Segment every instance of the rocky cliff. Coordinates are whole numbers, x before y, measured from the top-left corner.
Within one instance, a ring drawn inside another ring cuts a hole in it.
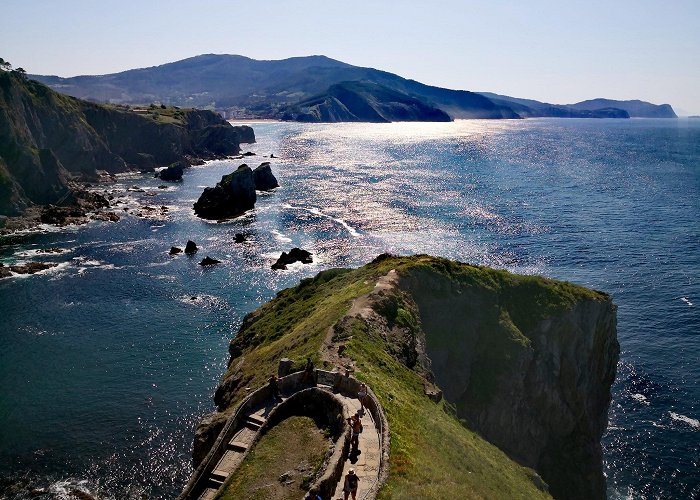
[[[615,307],[607,296],[598,292],[583,293],[578,289],[549,281],[522,277],[512,278],[494,272],[487,282],[473,282],[469,275],[454,267],[458,275],[443,274],[439,268],[425,267],[400,274],[399,285],[405,299],[415,304],[421,327],[421,340],[427,360],[426,369],[433,374],[435,384],[442,389],[445,398],[456,405],[457,413],[466,423],[517,461],[538,471],[556,498],[605,498],[606,488],[602,468],[601,437],[606,428],[611,386],[615,377],[619,348],[617,340]]]
[[[73,198],[67,183],[73,179],[87,180],[95,178],[98,170],[116,173],[136,169],[149,170],[191,157],[207,159],[238,153],[240,143],[256,141],[251,127],[233,127],[213,112],[161,107],[137,110],[94,104],[60,94],[37,82],[29,80],[19,73],[0,71],[0,214],[15,215],[34,204],[67,203]]]
[[[230,346],[231,362],[215,398],[220,411],[207,417],[197,431],[195,458],[201,460],[227,415],[246,394],[246,388],[262,385],[282,357],[292,358],[301,367],[307,355],[327,368],[350,369],[371,387],[382,404],[392,430],[389,477],[383,491],[387,497],[504,498],[547,498],[605,498],[600,439],[607,425],[607,412],[619,354],[614,305],[606,294],[546,278],[518,275],[427,256],[395,257],[385,255],[357,270],[329,270],[286,291],[248,316]]]

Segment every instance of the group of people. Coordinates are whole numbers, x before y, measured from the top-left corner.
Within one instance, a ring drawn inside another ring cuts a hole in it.
[[[351,438],[350,442],[353,453],[359,453],[359,437],[363,430],[362,422],[361,420],[365,413],[365,406],[368,395],[368,390],[366,384],[362,383],[358,392],[357,397],[360,403],[360,409],[353,415],[347,419],[350,428]],[[357,493],[360,479],[356,473],[354,468],[350,468],[344,478],[343,488],[344,500],[348,500],[351,495],[353,500],[356,500]],[[302,382],[310,383],[314,383],[314,365],[309,357],[307,361],[302,378]],[[277,376],[273,374],[269,380],[269,384],[272,396],[276,399],[280,400],[280,394]],[[304,500],[323,500],[317,489],[312,488],[308,493]]]

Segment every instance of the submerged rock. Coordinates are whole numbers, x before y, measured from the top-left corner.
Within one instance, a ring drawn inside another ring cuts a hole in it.
[[[3,278],[10,277],[12,274],[8,268],[3,265],[5,264],[0,263],[0,278]]]
[[[254,207],[256,200],[255,184],[252,169],[243,163],[236,171],[222,177],[220,182],[213,188],[206,188],[194,206],[195,214],[203,219],[218,220],[237,216]]]
[[[189,255],[195,254],[198,250],[197,246],[193,241],[189,240],[188,241],[185,248],[185,253]]]
[[[254,181],[256,190],[267,191],[279,187],[279,183],[271,171],[271,167],[269,162],[264,162],[257,167],[253,172]]]
[[[313,262],[310,251],[309,252],[296,247],[291,249],[289,253],[283,252],[276,262],[270,267],[277,270],[286,270],[288,265],[297,262],[301,262],[304,264],[308,264]]]

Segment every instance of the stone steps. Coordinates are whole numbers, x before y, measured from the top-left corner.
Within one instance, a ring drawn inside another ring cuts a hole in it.
[[[350,468],[354,468],[356,474],[360,480],[358,485],[357,500],[363,499],[378,478],[381,458],[380,440],[377,427],[371,414],[367,410],[362,417],[363,431],[359,436],[358,443],[358,449],[361,453],[356,458],[355,464],[347,458],[344,464],[342,476],[332,497],[333,500],[344,498],[343,491],[344,479]],[[343,402],[350,415],[355,414],[361,407],[358,399],[343,396]]]

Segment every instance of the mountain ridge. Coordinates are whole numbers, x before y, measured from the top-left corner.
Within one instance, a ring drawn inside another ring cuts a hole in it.
[[[576,105],[556,105],[486,93],[480,93],[432,86],[385,71],[373,68],[356,66],[321,55],[301,56],[278,60],[257,60],[240,55],[220,54],[204,54],[165,64],[104,75],[83,75],[72,77],[62,77],[47,75],[29,75],[57,90],[80,98],[118,104],[140,104],[159,103],[217,110],[227,118],[269,118],[280,119],[293,107],[315,97],[329,93],[333,85],[350,81],[371,82],[419,101],[425,106],[440,109],[454,119],[482,118],[487,119],[517,118],[543,116],[612,118],[624,118],[635,115],[615,106],[599,106],[595,109],[584,109]]]

